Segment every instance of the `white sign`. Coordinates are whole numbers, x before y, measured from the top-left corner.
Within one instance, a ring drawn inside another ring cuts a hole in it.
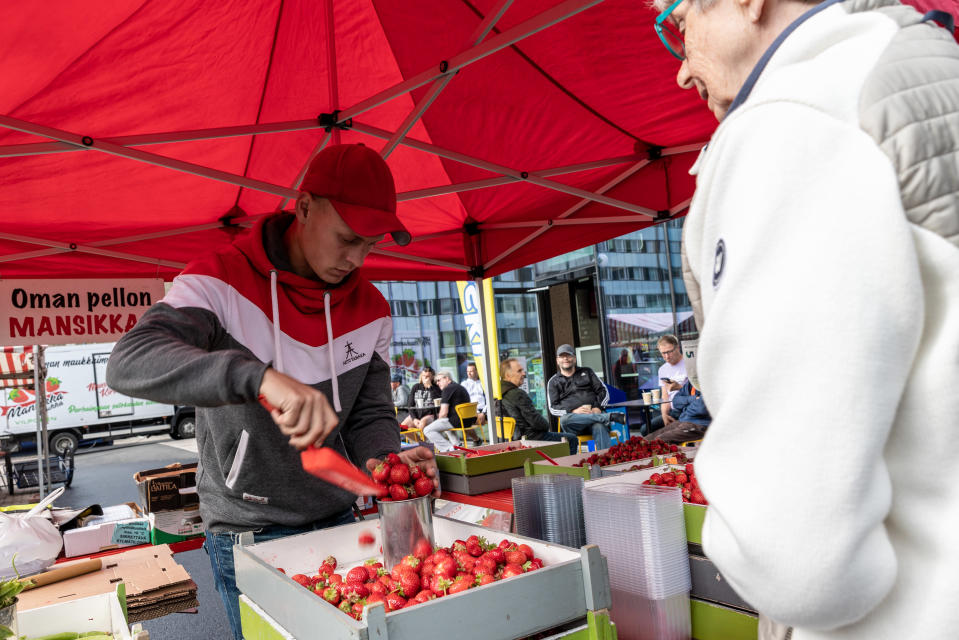
[[[0,344],[13,346],[39,344],[49,345],[116,341],[134,326],[141,315],[154,303],[164,297],[164,285],[162,279],[125,279],[41,280],[0,280]]]

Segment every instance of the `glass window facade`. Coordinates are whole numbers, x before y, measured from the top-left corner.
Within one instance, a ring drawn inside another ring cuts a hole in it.
[[[527,368],[529,391],[537,407],[545,409],[545,386],[539,304],[536,291],[546,285],[591,275],[598,283],[596,306],[601,315],[604,359],[603,375],[605,382],[624,391],[629,398],[637,398],[641,390],[657,385],[657,371],[662,362],[656,348],[657,339],[667,333],[676,333],[681,341],[698,338],[692,318],[692,312],[682,277],[680,247],[683,219],[673,220],[494,277],[494,302],[500,353],[497,358],[512,357],[522,358]],[[376,282],[378,288],[388,300],[393,314],[394,336],[390,354],[394,370],[403,374],[411,385],[424,363],[438,369],[449,369],[458,380],[465,376],[465,365],[470,355],[455,282]]]

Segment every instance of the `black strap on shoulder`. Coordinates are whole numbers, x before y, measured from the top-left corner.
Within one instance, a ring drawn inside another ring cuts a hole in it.
[[[951,33],[954,33],[955,27],[955,21],[953,16],[948,12],[940,10],[931,10],[924,15],[921,22],[935,21]]]

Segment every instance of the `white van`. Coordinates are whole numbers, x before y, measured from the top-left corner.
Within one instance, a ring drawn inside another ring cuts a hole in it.
[[[62,453],[69,448],[76,449],[81,442],[97,439],[111,440],[133,436],[169,433],[173,438],[193,437],[195,433],[195,411],[193,407],[178,407],[125,396],[108,387],[105,382],[107,362],[114,343],[102,344],[47,346],[44,357],[47,369],[45,387],[48,421],[48,435],[51,452]],[[36,396],[32,390],[15,388],[3,390],[0,402],[0,448],[10,452],[19,450],[22,441],[36,442]]]

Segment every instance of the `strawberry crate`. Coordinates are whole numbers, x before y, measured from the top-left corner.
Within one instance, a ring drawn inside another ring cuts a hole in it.
[[[554,465],[549,461],[542,459],[531,459],[525,466],[525,472],[527,476],[541,474],[554,474],[559,473],[571,475],[577,475],[587,480],[602,478],[612,473],[623,472],[635,465],[647,465],[658,466],[664,464],[678,464],[681,460],[674,454],[667,454],[640,459],[616,465],[601,466],[585,463],[581,466],[574,465],[594,454],[601,455],[609,449],[605,449],[594,452],[582,453],[553,458],[559,465]],[[680,447],[680,451],[686,455],[687,460],[691,460],[695,454],[695,448],[689,447]]]
[[[564,442],[522,440],[478,446],[472,448],[481,451],[491,451],[495,454],[467,457],[467,452],[454,450],[455,455],[445,454],[436,454],[437,467],[442,472],[470,476],[475,476],[513,469],[522,469],[526,459],[543,459],[535,452],[538,450],[554,458],[568,453],[570,447]],[[527,448],[515,449],[519,444]]]
[[[667,471],[684,471],[684,465],[662,465],[655,467],[634,471],[628,471],[590,481],[590,486],[595,486],[601,484],[620,483],[624,482],[640,484],[651,477],[655,473],[663,473]],[[706,505],[684,503],[683,507],[687,541],[696,544],[702,544],[702,529],[707,507]],[[628,466],[636,463],[632,462],[625,465]]]
[[[361,532],[374,533],[374,549],[380,541],[376,521],[369,520],[251,545],[252,534],[241,534],[240,543],[234,547],[237,588],[287,635],[264,636],[305,639],[316,637],[319,629],[326,640],[445,640],[452,635],[463,640],[513,639],[529,636],[609,607],[611,602],[606,561],[594,544],[578,550],[510,534],[509,539],[527,543],[546,564],[542,569],[390,613],[379,603],[369,606],[358,622],[289,578],[296,573],[314,573],[327,555],[335,555],[343,568],[358,565],[370,557],[356,545]],[[446,545],[474,534],[499,539],[503,534],[486,528],[440,517],[433,517],[436,544]],[[261,637],[251,628],[249,637]]]

